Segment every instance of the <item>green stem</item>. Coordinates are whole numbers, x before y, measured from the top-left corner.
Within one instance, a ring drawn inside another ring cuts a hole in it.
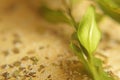
[[[89,65],[89,70],[93,79],[96,80],[102,80],[100,77],[100,76],[95,66],[93,59],[92,55],[90,59],[92,60],[89,60],[89,64],[88,67]]]
[[[77,24],[73,16],[72,15],[72,11],[69,7],[68,9],[68,12],[67,12],[70,17],[72,24],[75,28],[77,31]]]
[[[92,78],[94,79],[92,80],[116,80],[110,76],[102,69],[102,65],[98,66],[94,65],[96,64],[94,60],[95,60],[95,57],[93,56],[92,56],[90,61],[89,59],[88,65],[89,69],[89,73],[90,73]]]

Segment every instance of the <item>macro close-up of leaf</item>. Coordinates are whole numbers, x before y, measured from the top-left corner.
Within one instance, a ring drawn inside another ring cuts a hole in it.
[[[87,13],[86,11],[86,14],[83,18],[79,25],[77,35],[78,33],[78,37],[83,47],[86,48],[89,53],[93,53],[95,50],[101,38],[101,34],[97,26],[95,19],[95,14],[93,10],[93,9],[90,8],[88,11]]]
[[[86,13],[83,17],[77,29],[78,29],[77,32],[77,36],[79,40],[79,46],[81,46],[80,48],[75,45],[73,42],[72,47],[72,48],[74,52],[78,55],[78,57],[81,61],[88,72],[91,76],[93,80],[115,80],[115,79],[109,76],[102,68],[102,61],[99,59],[93,56],[95,54],[93,54],[97,47],[100,41],[101,37],[101,33],[97,26],[97,24],[95,18],[95,12],[93,7],[89,7],[86,12]],[[80,49],[80,52],[79,50]]]

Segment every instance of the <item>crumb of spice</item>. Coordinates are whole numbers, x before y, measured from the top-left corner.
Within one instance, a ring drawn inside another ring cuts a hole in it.
[[[33,61],[33,64],[37,64],[38,60],[37,57],[32,57],[29,59]]]
[[[16,66],[20,66],[21,64],[21,62],[19,61],[16,62],[12,65]]]
[[[39,72],[46,67],[44,65],[40,65],[38,69]]]
[[[12,49],[13,53],[18,54],[20,52],[18,48],[13,48],[13,51]]]

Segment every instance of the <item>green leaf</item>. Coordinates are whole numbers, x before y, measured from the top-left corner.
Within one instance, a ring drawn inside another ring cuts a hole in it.
[[[119,6],[120,6],[120,0],[112,0]]]
[[[93,7],[90,7],[87,11],[80,24],[78,28],[77,34],[80,42],[83,47],[89,52],[87,53],[91,53],[90,54],[94,52],[101,38],[101,34],[96,24],[95,17],[95,15]]]
[[[104,12],[106,14],[110,16],[117,21],[120,22],[120,4],[119,3],[117,4],[114,2],[120,2],[120,1],[115,0],[117,1],[109,0],[96,0],[99,5]],[[118,6],[118,4],[119,4],[119,5]]]
[[[57,23],[70,23],[70,21],[63,11],[57,10],[53,10],[47,7],[47,6],[43,6],[40,8],[40,12],[43,18],[50,22]]]

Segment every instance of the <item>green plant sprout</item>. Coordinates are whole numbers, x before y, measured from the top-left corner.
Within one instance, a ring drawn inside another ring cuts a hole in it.
[[[78,57],[91,77],[92,77],[93,80],[116,80],[107,73],[103,70],[102,65],[102,61],[94,56],[94,52],[96,49],[99,42],[101,38],[101,34],[97,26],[95,19],[95,15],[93,7],[89,7],[86,13],[81,21],[78,26],[75,33],[74,33],[73,37],[75,37],[75,36],[77,37],[72,39],[76,41],[74,42],[77,42],[77,44],[73,42],[71,42],[71,47]]]
[[[56,23],[62,22],[67,23],[71,25],[75,28],[75,32],[73,33],[72,38],[70,45],[71,48],[75,54],[76,54],[80,61],[83,65],[85,69],[88,73],[92,80],[116,80],[115,77],[114,77],[110,75],[106,72],[104,70],[102,67],[102,61],[94,56],[95,51],[100,41],[101,37],[101,33],[98,27],[97,26],[95,15],[95,11],[93,6],[90,6],[87,10],[85,14],[81,20],[80,22],[76,22],[73,16],[72,15],[72,9],[70,7],[66,7],[67,11],[66,12],[58,10],[52,10],[45,6],[44,6],[40,9],[42,13],[42,16],[46,19],[51,22]],[[107,0],[96,0],[100,6],[101,6],[104,11],[108,13],[112,17],[116,20],[118,21],[120,20],[120,12],[117,12],[110,8],[109,10],[105,4],[106,3],[102,3],[102,1],[109,1]],[[74,3],[79,0],[75,0],[75,2],[72,3]],[[70,1],[74,1],[74,0],[70,0]],[[111,3],[110,1],[108,4]],[[115,15],[114,13],[115,11]],[[117,17],[118,15],[119,17]]]

